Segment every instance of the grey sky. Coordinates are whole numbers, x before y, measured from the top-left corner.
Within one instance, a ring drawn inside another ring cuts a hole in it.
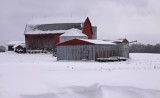
[[[29,20],[33,18],[40,17],[89,17],[92,23],[92,25],[96,25],[98,28],[98,39],[114,39],[127,37],[130,41],[135,40],[137,40],[142,43],[147,43],[151,44],[160,43],[160,0],[1,0],[0,7],[0,45],[3,44],[7,43],[8,41],[17,40],[24,40],[24,32],[25,26]]]

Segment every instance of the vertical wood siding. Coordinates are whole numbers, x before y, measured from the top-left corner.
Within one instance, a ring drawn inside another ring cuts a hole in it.
[[[117,47],[115,46],[98,45],[78,45],[76,46],[57,46],[57,60],[95,60],[97,58],[106,58],[110,56],[115,56],[119,55],[117,53]]]
[[[25,36],[26,48],[28,50],[45,50],[43,49],[50,51],[54,50],[53,49],[59,41],[59,35],[51,35],[47,34],[49,35],[27,35]]]

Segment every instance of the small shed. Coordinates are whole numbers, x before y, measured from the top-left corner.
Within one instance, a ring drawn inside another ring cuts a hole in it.
[[[26,53],[26,49],[25,44],[17,44],[13,46],[15,52],[20,53]]]
[[[73,40],[66,41],[58,44],[57,47],[57,60],[95,60],[97,58],[106,58],[112,56],[117,56],[118,54],[117,49],[118,49],[116,44],[109,41],[96,40],[90,39],[71,39]]]
[[[113,43],[116,43],[118,48],[118,56],[122,57],[129,58],[129,42],[126,38],[123,38],[113,41]]]
[[[25,44],[25,41],[12,41],[8,43],[7,42],[8,50],[9,51],[14,51],[14,47],[13,49],[14,45],[21,44]]]
[[[70,40],[77,38],[80,39],[88,39],[88,36],[81,32],[83,31],[75,28],[73,28],[69,30],[64,33],[65,34],[60,35],[60,43]]]

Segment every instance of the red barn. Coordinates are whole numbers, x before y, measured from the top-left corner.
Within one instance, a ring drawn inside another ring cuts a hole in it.
[[[56,44],[60,42],[60,36],[73,29],[74,29],[74,31],[72,31],[74,37],[73,38],[75,38],[74,34],[75,35],[77,33],[77,34],[78,36],[79,32],[78,33],[76,31],[82,30],[81,31],[82,34],[83,32],[83,37],[85,34],[88,38],[89,39],[96,39],[97,37],[97,27],[92,25],[88,17],[86,18],[88,19],[81,21],[80,21],[76,19],[72,18],[68,19],[63,19],[64,21],[56,19],[46,19],[40,20],[42,19],[36,19],[30,22],[26,25],[25,32],[25,38],[26,50],[27,52],[38,51],[46,51],[50,52],[55,51],[56,47]],[[76,28],[78,30],[75,30]],[[72,40],[72,37],[70,37],[71,38]]]

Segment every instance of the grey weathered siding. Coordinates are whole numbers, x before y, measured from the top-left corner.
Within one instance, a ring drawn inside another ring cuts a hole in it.
[[[49,37],[48,35],[44,36],[34,36],[31,38],[28,37],[30,36],[25,36],[25,42],[27,51],[28,50],[45,50],[52,51],[53,47],[55,47],[56,43],[55,44],[54,37],[53,36]]]
[[[116,56],[117,54],[117,50],[116,46],[112,46],[100,45],[77,45],[75,46],[58,46],[57,49],[57,60],[84,60],[82,59],[89,60],[95,60],[97,58],[105,58],[111,56]]]
[[[117,43],[118,52],[118,56],[129,58],[129,43]]]
[[[97,26],[92,26],[92,33],[93,31],[92,39],[97,39]]]

